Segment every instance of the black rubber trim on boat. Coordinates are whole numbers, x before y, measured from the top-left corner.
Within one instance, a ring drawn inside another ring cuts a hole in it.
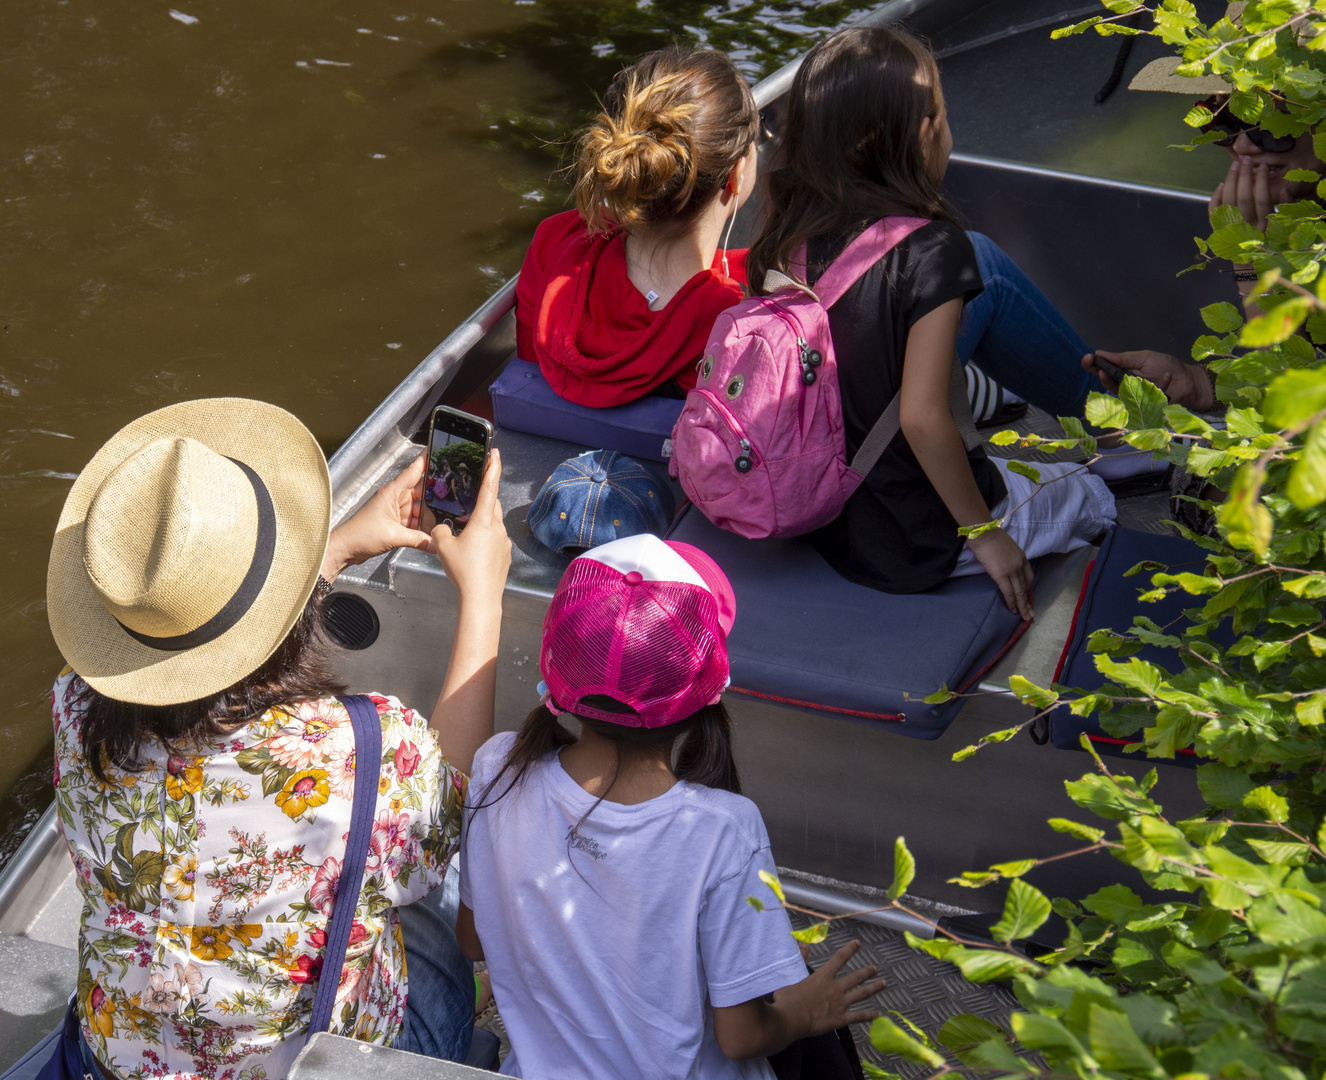
[[[348,650],[357,651],[370,647],[378,638],[380,631],[380,621],[373,606],[361,596],[348,592],[334,592],[325,598],[322,604],[322,620],[324,628],[335,643]]]

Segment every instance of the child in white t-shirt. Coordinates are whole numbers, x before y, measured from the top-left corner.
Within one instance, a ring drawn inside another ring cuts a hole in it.
[[[766,1057],[796,1041],[879,1015],[849,1008],[880,990],[870,966],[835,977],[859,946],[851,942],[809,978],[784,911],[756,912],[744,898],[767,893],[757,874],[775,869],[765,828],[755,804],[741,796],[722,692],[729,678],[726,639],[736,607],[731,587],[717,566],[700,550],[645,534],[601,545],[571,562],[544,620],[541,665],[547,693],[518,733],[497,734],[476,754],[462,839],[459,941],[471,959],[487,959],[495,998],[513,1047],[502,1072],[544,1080],[773,1078]],[[579,739],[557,721],[564,714],[580,720]]]

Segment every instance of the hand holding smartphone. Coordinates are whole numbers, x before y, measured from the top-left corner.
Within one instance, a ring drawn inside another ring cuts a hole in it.
[[[1103,357],[1098,353],[1094,353],[1093,358],[1094,365],[1117,384],[1121,385],[1128,372]]]
[[[430,512],[437,523],[447,522],[454,536],[458,535],[472,516],[492,446],[493,430],[490,421],[441,404],[434,411],[429,426],[423,500],[425,509]],[[425,520],[420,526],[431,533]]]

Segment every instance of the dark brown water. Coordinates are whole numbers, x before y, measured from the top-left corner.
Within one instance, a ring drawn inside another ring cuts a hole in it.
[[[44,572],[53,527],[70,482],[105,438],[134,417],[180,399],[218,395],[258,396],[289,408],[307,423],[330,453],[438,340],[516,270],[536,222],[563,206],[556,141],[577,125],[616,69],[647,49],[677,41],[726,49],[755,77],[771,70],[870,2],[635,0],[282,0],[3,0],[0,13],[0,597],[0,861],[11,852],[49,800],[49,685],[62,662],[46,628]]]

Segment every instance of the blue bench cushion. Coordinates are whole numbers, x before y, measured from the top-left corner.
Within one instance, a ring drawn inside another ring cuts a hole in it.
[[[1087,643],[1092,633],[1103,628],[1122,633],[1132,629],[1134,616],[1144,615],[1162,626],[1170,626],[1168,633],[1180,635],[1187,624],[1182,618],[1182,611],[1200,605],[1201,600],[1179,590],[1154,603],[1142,603],[1137,595],[1149,585],[1149,574],[1125,578],[1125,573],[1138,563],[1148,559],[1172,567],[1172,572],[1203,572],[1206,551],[1188,539],[1116,527],[1110,531],[1086,574],[1070,634],[1054,677],[1056,684],[1093,691],[1108,681],[1097,669]],[[1119,755],[1137,738],[1123,739],[1108,735],[1100,725],[1098,714],[1076,717],[1063,705],[1049,715],[1049,736],[1055,747],[1080,750],[1080,735],[1086,733],[1101,753]],[[1147,645],[1134,656],[1172,670],[1178,659],[1173,650]],[[1225,627],[1225,633],[1218,638],[1225,645],[1231,640]],[[1192,761],[1192,751],[1185,751],[1182,757]]]
[[[845,580],[805,541],[781,539],[750,540],[716,528],[689,504],[674,524],[668,538],[690,543],[707,552],[728,575],[737,598],[737,617],[729,643],[732,691],[812,709],[833,712],[920,739],[937,739],[963,705],[961,698],[933,706],[918,700],[945,685],[958,690],[974,684],[1025,628],[1007,609],[992,581],[984,575],[951,579],[930,592],[905,595],[888,594]]]
[[[670,454],[671,433],[684,403],[681,399],[647,396],[623,406],[595,409],[568,402],[553,390],[534,363],[514,358],[490,387],[495,421],[499,427],[596,448],[616,450],[638,459],[665,461]]]

